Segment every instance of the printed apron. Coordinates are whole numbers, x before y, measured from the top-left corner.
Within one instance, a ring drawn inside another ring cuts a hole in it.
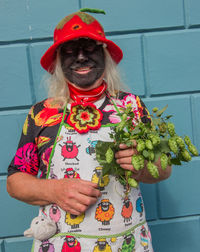
[[[152,252],[151,235],[145,219],[145,215],[141,193],[139,188],[132,188],[128,196],[124,196],[125,188],[112,176],[105,176],[99,181],[102,170],[97,161],[95,155],[95,146],[98,140],[111,141],[109,134],[112,130],[111,125],[104,125],[98,130],[91,130],[84,134],[80,134],[64,122],[65,109],[56,140],[54,144],[50,158],[47,179],[52,179],[71,178],[82,179],[98,183],[102,194],[101,198],[84,213],[79,216],[76,216],[64,211],[55,204],[48,205],[44,207],[40,208],[39,215],[44,215],[56,222],[58,230],[57,234],[47,240],[42,241],[35,240],[33,245],[32,252],[96,252],[100,251],[111,252]]]

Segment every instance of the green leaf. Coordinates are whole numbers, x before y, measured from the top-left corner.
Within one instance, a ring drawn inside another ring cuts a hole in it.
[[[169,115],[165,117],[167,120],[171,118],[172,116],[173,118],[173,115]]]
[[[104,10],[100,9],[96,9],[86,8],[82,8],[78,11],[83,12],[95,13],[104,14],[105,15],[106,14]]]
[[[161,122],[160,118],[154,118],[152,119],[153,125],[155,125],[156,126],[160,124]]]
[[[163,114],[163,112],[167,109],[168,105],[167,104],[164,108],[156,112],[156,116],[159,117]]]
[[[171,164],[176,165],[181,165],[181,162],[179,158],[171,158]]]

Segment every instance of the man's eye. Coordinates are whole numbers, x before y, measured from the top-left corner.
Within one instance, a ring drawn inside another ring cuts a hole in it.
[[[73,53],[74,50],[71,48],[65,48],[64,51],[65,53],[69,54]]]
[[[89,52],[93,52],[96,46],[94,45],[88,45],[90,46],[86,46],[84,49],[84,50]]]

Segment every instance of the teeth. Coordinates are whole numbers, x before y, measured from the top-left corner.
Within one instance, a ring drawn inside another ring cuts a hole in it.
[[[82,74],[80,73],[85,74],[91,71],[91,68],[89,67],[82,67],[84,68],[79,68],[75,70],[77,73]]]
[[[86,68],[80,68],[75,71],[87,71],[91,69],[88,67],[84,67]]]

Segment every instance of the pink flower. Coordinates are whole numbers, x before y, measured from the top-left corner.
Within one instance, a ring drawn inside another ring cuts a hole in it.
[[[36,145],[33,143],[28,143],[18,149],[15,156],[14,161],[14,165],[19,166],[17,167],[20,171],[34,175],[37,175],[39,167],[39,163],[37,150],[38,150]]]
[[[42,155],[42,160],[44,164],[48,167],[50,155],[53,147],[53,144],[51,147],[47,148],[43,154]]]
[[[138,111],[138,107],[136,101],[136,97],[134,95],[130,94],[126,95],[123,100],[115,99],[113,99],[114,102],[118,108],[120,112],[122,112],[122,108],[126,108],[127,105],[130,104],[132,105],[132,108],[135,115],[135,118],[138,119],[139,115]],[[102,110],[105,112],[113,112],[110,116],[109,114],[109,119],[111,123],[117,123],[121,122],[121,120],[120,116],[116,115],[118,114],[118,111],[116,111],[115,106],[113,104],[109,104]],[[135,124],[134,121],[133,124]]]

